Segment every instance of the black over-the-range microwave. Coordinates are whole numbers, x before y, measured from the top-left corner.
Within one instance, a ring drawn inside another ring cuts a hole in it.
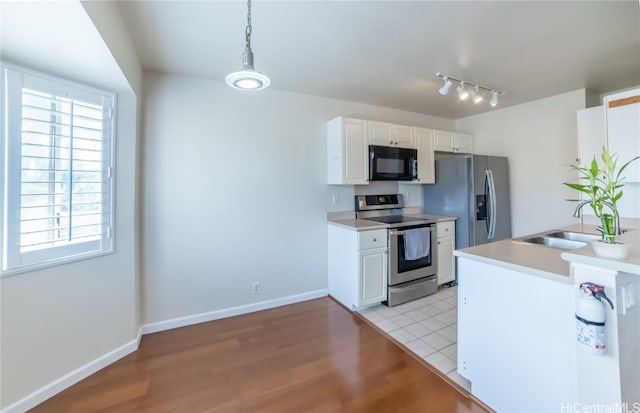
[[[369,181],[387,181],[391,180],[396,181],[409,181],[417,179],[417,149],[371,145],[369,147]]]

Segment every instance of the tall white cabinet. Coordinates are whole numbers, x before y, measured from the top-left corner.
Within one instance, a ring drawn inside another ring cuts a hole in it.
[[[640,155],[640,88],[636,88],[631,90],[606,96],[604,100],[607,137],[609,152],[618,154],[618,165],[622,165],[628,161]],[[633,167],[625,169],[626,182],[640,182],[640,164],[637,160]]]
[[[579,138],[578,146],[579,154],[576,162],[584,166],[589,165],[594,158],[599,162],[602,149],[606,144],[606,131],[604,110],[603,106],[598,106],[589,108],[578,110],[577,115],[577,130]]]

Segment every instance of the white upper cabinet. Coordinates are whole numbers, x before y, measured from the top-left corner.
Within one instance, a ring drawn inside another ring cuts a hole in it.
[[[455,152],[468,153],[472,153],[473,149],[473,142],[472,135],[461,133],[454,133],[454,138]]]
[[[467,134],[436,130],[434,133],[434,150],[438,151],[449,152],[468,153],[472,153],[473,148],[472,135]]]
[[[579,153],[576,162],[584,166],[588,166],[594,158],[599,162],[602,149],[606,144],[606,137],[605,118],[603,106],[597,106],[577,111],[577,122],[578,144]]]
[[[400,125],[392,125],[392,135],[394,139],[394,145],[399,147],[410,148],[416,148],[414,141],[414,128],[412,127]]]
[[[338,117],[332,120],[327,123],[327,184],[347,184],[351,185],[358,184],[368,184],[368,155],[367,132],[367,121],[359,119],[347,118]]]
[[[409,126],[391,124],[391,123],[372,121],[368,121],[368,133],[369,131],[368,141],[369,145],[392,146],[408,148],[415,148],[413,136],[413,128]]]
[[[418,157],[418,179],[414,182],[421,184],[426,184],[435,183],[435,167],[433,141],[433,137],[434,131],[430,129],[420,128],[414,128],[414,136]]]
[[[382,122],[370,121],[368,123],[368,141],[369,145],[392,146],[394,141],[392,134],[391,124]]]
[[[640,88],[631,90],[610,95],[605,97],[604,101],[608,148],[610,153],[614,153],[618,155],[618,166],[622,165],[640,154]],[[637,161],[628,167],[623,174],[626,178],[626,182],[640,182],[640,161]]]

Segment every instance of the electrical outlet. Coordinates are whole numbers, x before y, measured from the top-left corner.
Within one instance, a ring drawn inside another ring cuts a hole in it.
[[[255,294],[259,294],[261,289],[260,282],[257,281],[252,284],[252,293]]]

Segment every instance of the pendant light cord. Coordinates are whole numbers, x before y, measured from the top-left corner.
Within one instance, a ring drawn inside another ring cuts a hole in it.
[[[252,31],[251,20],[252,15],[251,14],[251,0],[248,0],[247,3],[248,10],[247,17],[247,24],[245,34],[246,44],[246,48],[250,49],[251,46],[250,39]]]

